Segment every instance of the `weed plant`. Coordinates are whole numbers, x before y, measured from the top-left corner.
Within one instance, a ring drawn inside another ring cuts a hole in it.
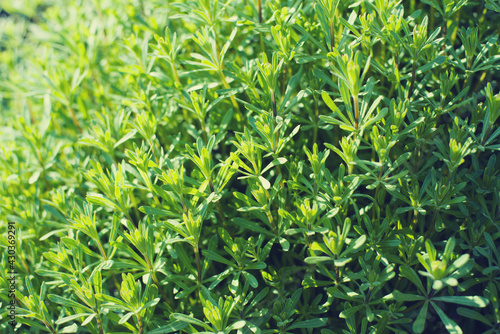
[[[499,0],[307,0],[238,0],[120,1],[34,0],[22,2],[0,1],[0,91],[1,124],[0,187],[1,257],[0,290],[2,333],[217,333],[377,333],[500,333],[500,187],[498,153],[500,149],[500,27]],[[16,304],[16,326],[10,321],[10,303]]]

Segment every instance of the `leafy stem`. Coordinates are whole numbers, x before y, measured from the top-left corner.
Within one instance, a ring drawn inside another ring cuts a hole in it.
[[[288,80],[289,67],[289,63],[287,62],[285,62],[283,72],[282,90],[282,95],[284,98],[285,94]]]
[[[98,308],[93,308],[95,315],[97,323],[99,330],[99,334],[104,334],[104,331],[101,318],[98,310],[96,309]]]
[[[356,96],[354,96],[354,101],[355,115],[355,125],[354,123],[355,130],[358,130],[359,124],[359,98],[356,94]]]
[[[220,202],[221,201],[217,201],[215,204],[219,217],[222,222],[223,227],[227,230],[230,235],[231,235],[231,233],[230,229],[227,225],[227,224],[225,216],[224,211]],[[212,179],[209,179],[209,183],[210,189],[212,193],[216,193],[215,188],[213,184]]]
[[[415,83],[416,77],[416,61],[414,58],[412,65],[411,83],[410,86],[409,90],[408,99],[410,99],[413,95]]]
[[[69,109],[72,120],[79,133],[82,133],[83,131],[81,127],[80,122],[79,122],[75,111],[70,105]]]
[[[273,117],[276,118],[277,116],[277,112],[276,99],[274,90],[271,90],[272,109],[273,113]]]
[[[140,314],[137,313],[135,314],[138,322],[138,326],[139,332],[141,334],[145,333],[144,332],[142,317],[141,318]]]
[[[56,330],[44,319],[43,321],[42,319],[42,321],[47,328],[48,328],[51,333],[57,334]]]
[[[200,254],[198,245],[194,246],[194,251],[196,259],[197,267],[197,278],[198,286],[201,287],[202,278],[201,265]]]
[[[174,62],[171,62],[171,64],[172,72],[173,72],[176,83],[181,84],[179,76]]]
[[[382,165],[379,168],[378,176],[378,180],[379,182],[376,188],[374,198],[375,199],[374,204],[372,211],[372,220],[375,220],[375,215],[377,207],[378,208],[380,208],[380,206],[378,202],[378,196],[380,188],[381,185],[380,180],[381,179],[383,174]]]
[[[231,95],[230,98],[231,102],[233,106],[237,112],[238,121],[242,121],[243,119],[243,115],[242,115],[237,102],[233,95]],[[218,72],[221,80],[225,89],[229,89],[231,88],[228,83],[225,76],[222,71],[222,69],[221,68]]]
[[[105,252],[101,242],[99,238],[94,239],[96,240],[97,244],[102,256],[104,261],[108,260],[107,254]]]
[[[318,102],[316,98],[314,100],[314,122],[313,139],[313,143],[315,144],[317,143],[318,133],[319,114],[319,111]]]
[[[330,35],[331,51],[334,52],[335,48],[335,37],[334,24],[334,20],[332,19],[330,19],[329,25],[330,31]]]
[[[170,309],[174,309],[173,305],[171,303],[169,298],[161,288],[162,286],[159,281],[157,277],[156,273],[150,260],[149,257],[143,254],[145,258],[147,264],[152,277],[153,282],[158,288],[162,297],[167,304],[170,308]]]

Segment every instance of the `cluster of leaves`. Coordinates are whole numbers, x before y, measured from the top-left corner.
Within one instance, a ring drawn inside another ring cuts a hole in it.
[[[17,326],[0,323],[1,332],[62,333],[421,333],[500,333],[500,175],[496,155],[500,148],[500,86],[499,1],[437,0],[284,0],[88,1],[38,0],[0,3],[0,89],[1,125],[0,186],[1,260],[0,285],[1,319],[8,319],[9,290],[8,247],[15,243]],[[8,222],[16,224],[16,238],[7,237]]]

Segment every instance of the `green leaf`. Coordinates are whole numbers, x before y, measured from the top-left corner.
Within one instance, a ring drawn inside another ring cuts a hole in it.
[[[347,264],[352,261],[352,258],[342,258],[334,260],[334,265],[337,267],[342,267],[346,265]]]
[[[463,254],[456,260],[453,263],[447,270],[448,273],[452,273],[456,270],[461,268],[465,266],[469,260],[469,254]]]
[[[247,323],[245,320],[241,320],[234,323],[227,328],[226,331],[230,331],[232,330],[244,328]]]
[[[239,225],[245,228],[256,232],[265,234],[269,236],[274,237],[274,234],[271,232],[262,227],[255,223],[242,218],[234,218],[234,222],[238,225]]]
[[[432,300],[435,301],[439,301],[453,303],[467,306],[478,307],[482,308],[487,306],[489,302],[487,298],[482,297],[478,296],[443,296],[439,297],[433,297]]]
[[[127,313],[121,317],[118,323],[119,324],[121,325],[122,324],[126,323],[130,318],[131,317],[134,315],[134,312],[129,312]]]
[[[89,193],[86,198],[89,203],[95,204],[108,208],[119,211],[121,209],[120,208],[117,204],[101,194]]]
[[[493,327],[493,325],[490,320],[478,312],[467,308],[459,307],[456,312],[460,315],[471,319],[480,321],[489,326]]]
[[[417,301],[424,300],[427,298],[426,297],[414,294],[410,294],[402,293],[397,290],[396,290],[392,292],[392,296],[393,296],[395,300],[400,301]]]
[[[94,313],[94,311],[90,308],[77,302],[54,294],[50,294],[46,297],[51,301],[62,305],[69,308],[78,308],[86,310],[89,313]]]
[[[269,181],[262,176],[259,176],[258,178],[260,182],[264,189],[266,189],[266,190],[271,188],[271,185]]]
[[[354,252],[358,250],[363,246],[366,241],[367,237],[366,235],[363,235],[361,236],[353,242],[351,241],[348,248],[343,252],[342,252],[340,256],[344,256],[350,253]]]
[[[97,315],[98,314],[94,313],[90,315],[81,323],[81,326],[85,326],[93,320]]]
[[[255,269],[259,270],[264,269],[268,266],[267,265],[265,262],[254,262],[256,263],[252,263],[246,266],[246,269],[249,270]]]
[[[311,319],[298,322],[294,322],[291,326],[287,327],[287,330],[295,329],[300,328],[316,328],[321,327],[326,325],[328,318],[317,318],[315,319]]]
[[[98,293],[100,294],[96,294],[96,298],[99,300],[112,304],[114,304],[118,307],[117,308],[121,309],[125,311],[131,311],[131,307],[127,304],[121,300],[117,299],[118,298],[112,297],[104,294]],[[108,304],[107,306],[109,307],[110,305]]]
[[[37,182],[41,174],[42,170],[36,170],[32,175],[29,180],[28,182],[29,184],[33,184],[33,183]]]
[[[92,316],[96,316],[95,315],[94,313],[78,313],[80,314],[75,314],[65,317],[59,319],[54,323],[58,325],[74,320],[84,317]]]
[[[237,267],[236,264],[226,259],[220,255],[215,252],[208,250],[202,250],[203,255],[207,258],[211,260],[212,260],[223,263],[231,267]]]
[[[148,331],[147,334],[160,334],[176,332],[188,326],[188,323],[179,320],[175,320],[167,325]]]
[[[446,57],[444,56],[439,56],[422,66],[418,68],[416,73],[419,74],[421,74],[437,66],[442,64],[446,59]]]
[[[137,130],[133,129],[124,136],[114,144],[113,148],[116,148],[130,139],[137,133]]]
[[[114,247],[120,250],[124,251],[131,256],[140,264],[146,269],[149,269],[149,267],[145,260],[134,251],[131,247],[126,244],[125,244],[121,242],[115,241],[110,243],[112,247]]]
[[[340,118],[340,120],[339,124],[351,125],[349,124],[351,124],[349,120],[341,113],[339,109],[335,104],[333,100],[330,97],[327,92],[323,91],[322,96],[323,100],[327,106],[331,109],[334,115]],[[324,116],[323,120],[328,121],[328,120],[333,121],[331,118],[325,118]]]
[[[290,244],[288,240],[282,237],[279,237],[279,242],[282,247],[283,251],[287,251],[289,250]]]
[[[179,215],[175,213],[174,212],[162,209],[160,209],[148,206],[142,206],[138,209],[142,212],[149,215],[160,216],[175,217]]]
[[[310,264],[315,264],[323,262],[333,262],[334,260],[334,259],[329,257],[323,256],[313,256],[305,258],[305,263]]]
[[[191,324],[196,325],[202,327],[211,332],[212,330],[212,328],[200,320],[180,313],[174,313],[170,315],[170,317],[182,322]]]
[[[425,328],[426,318],[428,310],[429,301],[425,301],[425,302],[420,310],[416,320],[415,321],[413,325],[413,331],[416,333],[423,333],[423,332]]]
[[[261,173],[264,174],[266,171],[275,166],[282,165],[287,162],[287,159],[285,158],[277,158],[270,163],[263,169]]]
[[[411,268],[405,265],[404,266],[400,266],[400,271],[402,276],[408,279],[414,284],[416,285],[419,290],[421,294],[426,295],[426,290],[425,290],[421,281],[416,272]]]
[[[242,271],[242,274],[249,283],[253,288],[257,288],[258,286],[258,282],[256,278],[251,274],[245,271]]]
[[[460,327],[443,312],[441,308],[431,301],[431,303],[433,307],[436,311],[441,320],[450,334],[461,334],[463,333]]]

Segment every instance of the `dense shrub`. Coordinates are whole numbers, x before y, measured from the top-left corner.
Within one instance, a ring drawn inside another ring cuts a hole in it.
[[[496,152],[500,149],[499,40],[500,2],[484,0],[245,1],[75,1],[49,0],[24,3],[0,1],[0,91],[2,151],[0,158],[2,272],[0,276],[2,332],[41,333],[412,333],[500,333],[500,248],[500,187]]]

